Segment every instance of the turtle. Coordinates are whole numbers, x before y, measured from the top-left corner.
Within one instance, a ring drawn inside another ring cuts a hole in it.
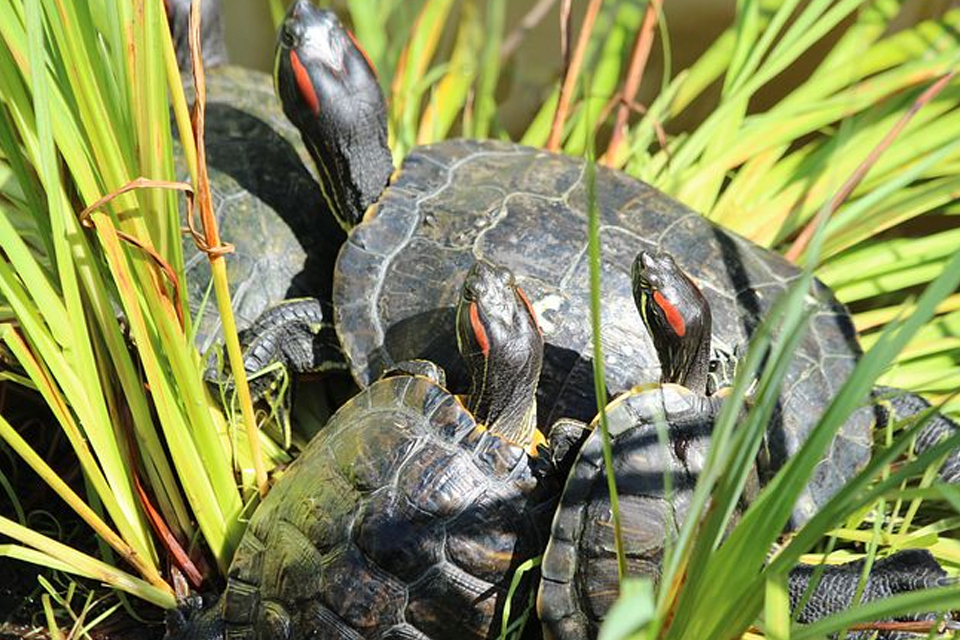
[[[286,115],[298,128],[316,164],[325,202],[349,237],[339,251],[333,275],[333,325],[357,384],[364,388],[397,363],[422,357],[444,367],[451,390],[463,392],[470,381],[456,355],[456,338],[452,329],[457,295],[442,284],[460,279],[475,259],[487,259],[512,269],[537,311],[546,342],[543,372],[538,390],[538,423],[543,430],[565,418],[589,421],[596,411],[589,299],[587,216],[592,203],[598,211],[601,247],[601,341],[604,351],[604,403],[638,384],[660,380],[660,362],[633,304],[630,265],[638,251],[666,251],[700,284],[712,310],[714,343],[722,353],[736,353],[801,271],[779,255],[713,223],[654,188],[620,172],[575,158],[503,141],[459,139],[415,148],[392,175],[383,97],[373,65],[334,13],[299,0],[290,6],[277,38],[275,83]],[[811,318],[787,373],[775,419],[770,426],[766,446],[772,472],[799,448],[862,354],[849,312],[828,287],[815,280],[806,296]],[[330,316],[310,317],[317,304],[296,300],[279,306],[271,321],[258,324],[257,347],[246,360],[252,371],[279,363],[295,372],[324,367],[314,342],[330,343],[314,330]],[[845,423],[794,510],[794,523],[805,522],[869,457],[877,416],[874,407],[864,406]]]
[[[221,637],[272,640],[304,638],[368,638],[453,639],[498,637],[503,609],[516,568],[543,551],[560,486],[550,459],[536,455],[534,405],[543,344],[533,311],[509,270],[481,261],[470,269],[460,290],[456,327],[461,353],[475,380],[466,403],[443,387],[442,369],[426,361],[404,363],[343,405],[285,472],[253,514],[229,568],[227,586],[218,605],[197,614],[170,630],[169,638],[208,640]],[[526,580],[513,597],[521,610],[533,585]]]
[[[728,377],[708,385],[710,373],[711,312],[709,303],[691,278],[683,272],[669,254],[640,253],[632,265],[635,303],[662,362],[660,383],[639,385],[616,398],[605,408],[618,500],[627,575],[660,580],[666,543],[676,536],[689,514],[692,494],[706,460],[714,425],[724,404]],[[620,582],[601,432],[595,427],[575,454],[552,526],[551,537],[544,555],[538,597],[538,612],[547,640],[584,640],[597,637],[602,621],[618,596]],[[947,585],[946,573],[927,550],[901,551],[879,561],[872,569],[861,601],[866,602],[907,591]],[[801,622],[812,622],[850,606],[863,570],[862,560],[845,564],[828,566],[797,618]],[[788,579],[791,609],[799,605],[814,573],[810,565],[798,565]],[[748,475],[739,507],[748,505],[759,492],[759,461]],[[937,620],[937,615],[929,612],[908,619]],[[880,637],[888,639],[908,636],[881,633]],[[872,637],[866,631],[852,637]]]
[[[311,317],[329,315],[335,257],[346,236],[328,212],[313,170],[310,156],[293,124],[286,118],[276,98],[270,74],[228,64],[223,35],[220,0],[203,0],[201,26],[206,88],[205,149],[213,202],[221,237],[233,247],[226,264],[235,319],[242,335],[278,301],[292,298],[307,298],[320,306]],[[209,262],[188,233],[183,240],[187,294],[196,331],[195,343],[200,353],[209,353],[221,340],[220,318],[212,294]],[[184,81],[192,94],[188,35],[190,0],[164,0],[178,61]],[[329,369],[344,368],[345,364],[330,322],[325,317],[319,332],[332,345],[319,356]],[[178,176],[188,174],[179,144],[175,154]],[[254,382],[255,392],[268,387],[271,379]]]

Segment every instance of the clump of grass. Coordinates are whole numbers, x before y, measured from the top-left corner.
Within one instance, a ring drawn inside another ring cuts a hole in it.
[[[190,318],[183,313],[176,280],[183,277],[178,202],[169,187],[173,182],[169,95],[176,106],[185,104],[161,2],[5,2],[0,5],[0,97],[0,164],[4,178],[0,192],[0,294],[5,304],[0,339],[22,368],[16,379],[25,380],[43,397],[72,446],[89,487],[87,499],[70,489],[19,434],[0,418],[2,437],[118,555],[133,573],[79,553],[7,519],[0,520],[1,531],[24,546],[5,546],[4,554],[89,576],[166,608],[175,605],[170,579],[161,568],[159,544],[180,550],[200,534],[221,570],[227,566],[242,529],[238,519],[244,503],[234,477],[219,411],[206,392],[196,351],[188,340]],[[156,507],[171,534],[165,542],[156,537],[150,518]],[[149,497],[137,488],[150,486]]]
[[[603,163],[650,182],[722,224],[798,260],[807,275],[782,305],[782,357],[760,373],[758,357],[748,356],[744,370],[760,374],[760,393],[771,399],[803,320],[802,287],[816,274],[851,306],[869,352],[806,446],[776,478],[726,539],[722,535],[772,404],[758,401],[749,419],[735,429],[732,409],[718,422],[712,461],[695,499],[719,505],[706,520],[685,527],[666,565],[665,589],[630,588],[643,604],[604,633],[645,637],[724,637],[743,632],[762,614],[772,635],[792,633],[781,597],[785,570],[827,533],[842,543],[869,543],[870,554],[921,544],[949,565],[960,563],[960,547],[944,535],[958,525],[955,517],[923,518],[925,500],[957,496],[927,479],[916,488],[907,481],[932,466],[950,442],[892,471],[888,466],[908,445],[907,438],[884,432],[876,460],[765,566],[768,548],[781,532],[789,506],[846,414],[861,403],[875,380],[919,391],[960,415],[960,296],[957,292],[959,80],[946,75],[960,63],[960,11],[952,10],[894,32],[889,29],[902,5],[884,0],[740,0],[735,21],[688,69],[670,69],[670,44],[660,5],[593,1],[592,27],[564,34],[587,75],[558,77],[519,140],[580,155],[597,139],[610,141],[595,152]],[[174,604],[170,577],[161,566],[166,552],[201,539],[222,573],[242,532],[241,513],[257,487],[242,469],[254,468],[206,391],[176,280],[183,277],[178,210],[171,154],[170,103],[182,134],[190,129],[161,4],[152,0],[0,1],[0,340],[20,364],[8,378],[35,388],[52,409],[88,481],[88,497],[75,494],[1,417],[1,435],[114,550],[95,559],[2,518],[0,532],[16,540],[0,553],[105,582],[164,608]],[[523,60],[522,33],[506,22],[506,0],[383,0],[373,12],[366,1],[346,0],[349,16],[389,95],[391,140],[398,160],[414,146],[456,135],[508,137],[501,120],[499,91]],[[757,95],[830,33],[839,34],[815,70],[770,107],[757,109]],[[924,105],[842,200],[829,205],[839,189],[934,81],[946,77],[942,91]],[[666,61],[656,98],[646,105],[635,101],[652,50]],[[953,594],[931,594],[878,611],[957,604]],[[694,104],[712,104],[709,117],[686,131],[676,126]],[[138,484],[145,488],[173,539],[161,542]],[[795,636],[844,628],[858,616],[855,610],[813,629],[792,631]],[[195,144],[184,134],[183,147],[197,185]],[[809,247],[796,239],[815,227],[822,233]],[[111,194],[116,196],[82,217],[79,213]],[[758,351],[774,332],[772,326],[757,337]],[[279,1],[270,0],[275,21],[283,14]]]

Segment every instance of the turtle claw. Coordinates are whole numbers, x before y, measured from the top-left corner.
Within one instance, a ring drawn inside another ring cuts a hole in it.
[[[331,314],[327,304],[315,298],[284,300],[264,311],[252,325],[238,333],[252,398],[256,401],[272,393],[285,392],[284,380],[294,380],[297,374],[347,369],[347,365],[332,324],[328,319]],[[234,381],[227,368],[221,350],[216,350],[209,358],[204,376],[205,380],[228,391],[232,389]]]
[[[538,451],[546,460],[551,460],[555,468],[564,476],[572,466],[581,446],[591,432],[588,426],[580,421],[572,419],[560,419],[553,424],[549,432],[547,445],[538,447]]]

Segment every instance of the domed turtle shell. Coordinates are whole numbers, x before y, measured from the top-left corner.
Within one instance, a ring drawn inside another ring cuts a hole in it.
[[[538,396],[538,420],[542,428],[565,416],[590,421],[596,410],[593,381],[587,243],[587,164],[582,160],[504,142],[459,140],[418,148],[409,155],[380,201],[351,233],[337,260],[333,299],[338,333],[359,383],[368,384],[393,363],[413,358],[429,358],[444,367],[455,391],[465,382],[451,326],[456,302],[455,289],[442,284],[461,279],[471,262],[482,257],[510,268],[537,311],[547,344]],[[659,361],[632,299],[630,271],[633,258],[642,250],[668,252],[699,284],[712,308],[714,345],[744,345],[776,299],[799,274],[798,269],[777,255],[715,225],[655,189],[617,171],[595,167],[595,202],[599,211],[602,254],[602,336],[607,396],[613,397],[639,383],[659,381]],[[809,302],[814,306],[809,329],[798,348],[785,381],[777,421],[769,429],[769,455],[775,469],[798,448],[854,366],[861,352],[848,314],[829,289],[817,282]],[[870,455],[872,414],[861,410],[844,426],[795,511],[794,520],[804,522]]]
[[[513,574],[519,564],[543,552],[559,488],[553,476],[545,473],[546,464],[477,426],[472,416],[453,395],[424,376],[401,376],[381,380],[345,404],[288,469],[253,515],[232,563],[222,606],[227,638],[383,638],[456,639],[497,637],[502,611]],[[521,588],[513,610],[521,610],[526,600]]]
[[[619,510],[628,575],[660,579],[665,541],[676,536],[688,513],[690,499],[707,456],[712,431],[722,400],[698,394],[678,384],[638,387],[614,400],[606,409],[617,485]],[[537,611],[547,638],[565,640],[596,638],[600,624],[619,594],[617,559],[600,429],[595,427],[581,448],[569,474],[552,527],[551,538],[544,555]],[[669,431],[669,442],[661,442],[657,421],[662,420]],[[671,492],[665,490],[665,473],[670,473]],[[748,487],[748,494],[756,490],[756,478]]]
[[[206,71],[205,146],[214,211],[222,240],[235,248],[225,263],[238,330],[250,326],[267,307],[283,299],[299,297],[330,299],[335,257],[345,235],[328,211],[311,168],[313,164],[297,129],[288,121],[274,92],[272,78],[265,73],[234,66],[221,66]],[[203,353],[222,337],[208,258],[186,234],[182,243],[187,279],[186,284],[190,309],[197,327],[197,346]],[[184,178],[188,175],[178,142],[176,149],[177,174]]]

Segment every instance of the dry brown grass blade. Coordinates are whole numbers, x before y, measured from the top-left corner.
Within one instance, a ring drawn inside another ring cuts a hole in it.
[[[97,200],[82,211],[79,216],[80,223],[86,228],[95,228],[94,224],[90,219],[90,215],[124,193],[143,188],[157,188],[183,191],[188,194],[188,203],[192,203],[193,188],[188,183],[172,181],[154,180],[143,177],[139,177]],[[174,289],[172,295],[163,292],[175,309],[181,329],[184,325],[184,312],[181,302],[179,280],[173,267],[150,245],[132,235],[118,229],[113,230],[119,238],[143,251],[161,271]]]
[[[622,97],[609,143],[602,162],[608,166],[615,166],[617,154],[624,137],[627,121],[631,112],[631,106],[634,102],[641,83],[654,38],[654,31],[661,8],[661,0],[648,0],[642,24],[637,36],[626,78],[622,92]]]
[[[203,576],[170,529],[163,517],[154,506],[152,501],[143,487],[138,474],[133,474],[135,488],[145,513],[156,534],[173,558],[175,563],[185,576],[194,589],[199,589],[203,581]]]
[[[588,42],[603,0],[591,0],[583,20],[576,47],[572,53],[570,62],[565,71],[556,112],[555,112],[550,134],[546,147],[550,152],[558,152],[560,148],[563,130],[576,84],[579,77]]]
[[[191,8],[189,42],[191,51],[192,71],[196,95],[191,115],[191,123],[197,150],[197,182],[195,192],[195,204],[199,210],[205,246],[197,247],[208,252],[221,246],[218,227],[213,211],[205,153],[204,137],[205,121],[205,76],[202,64],[202,54],[200,44],[200,0],[193,0]],[[222,258],[220,253],[209,253],[211,261]]]
[[[934,631],[936,635],[943,634],[949,629],[955,629],[956,627],[951,626],[944,622],[934,621],[893,621],[889,622],[878,622],[854,624],[849,627],[849,631],[878,631],[911,633],[923,635],[927,635]]]
[[[956,71],[951,71],[938,79],[917,98],[910,108],[873,149],[833,197],[828,205],[810,220],[784,255],[790,262],[796,262],[807,246],[815,231],[823,221],[823,217],[830,217],[848,197],[878,160],[883,152],[889,147],[917,112],[939,94],[955,75]]]

